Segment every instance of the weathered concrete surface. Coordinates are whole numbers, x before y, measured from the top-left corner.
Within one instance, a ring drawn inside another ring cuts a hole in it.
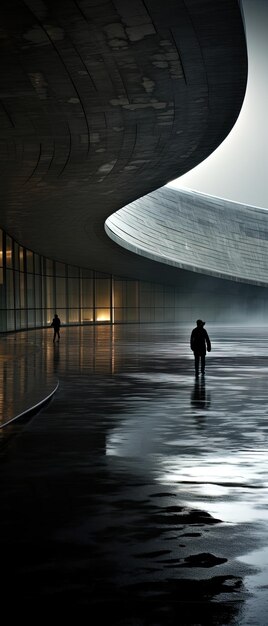
[[[224,279],[262,286],[268,286],[268,214],[266,210],[237,203],[187,190],[180,190],[164,187],[133,202],[108,218],[105,228],[110,237],[125,248],[142,256],[170,266]]]
[[[1,169],[1,226],[23,245],[52,258],[105,271],[109,257],[109,272],[148,278],[155,266],[120,250],[104,233],[103,224],[109,214],[194,167],[216,148],[229,132],[236,120],[244,97],[247,74],[247,55],[242,21],[237,1],[155,0],[145,2],[129,0],[68,2],[4,0],[1,4],[1,101],[0,105],[1,143],[0,161]]]

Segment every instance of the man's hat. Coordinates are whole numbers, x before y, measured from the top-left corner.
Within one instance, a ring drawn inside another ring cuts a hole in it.
[[[205,322],[200,319],[199,318],[196,322],[197,326],[204,326],[205,324]]]

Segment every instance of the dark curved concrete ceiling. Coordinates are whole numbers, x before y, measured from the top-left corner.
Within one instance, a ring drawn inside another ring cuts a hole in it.
[[[139,278],[149,278],[155,271],[155,263],[137,258],[110,241],[104,231],[104,220],[113,212],[191,169],[204,159],[222,142],[236,121],[244,97],[247,74],[247,53],[241,16],[237,0],[24,0],[3,0],[1,4],[1,87],[0,110],[1,142],[1,226],[18,241],[27,247],[52,258],[77,265]]]

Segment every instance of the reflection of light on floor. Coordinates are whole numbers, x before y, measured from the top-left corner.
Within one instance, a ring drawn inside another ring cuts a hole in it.
[[[184,467],[189,463],[189,459],[180,459],[180,461],[175,457],[171,457],[162,464],[170,466],[170,471],[160,477],[166,482],[183,481],[198,481],[198,483],[221,483],[227,481],[230,483],[236,483],[241,480],[243,483],[246,477],[238,474],[237,473],[237,466],[240,466],[241,459],[231,457],[225,457],[209,458],[209,465],[207,457],[204,461],[193,466]]]
[[[253,565],[262,566],[266,566],[266,571],[268,568],[268,548],[267,546],[263,548],[258,550],[255,550],[239,557],[238,558],[239,561],[247,563]],[[265,582],[264,580],[262,581],[267,583],[267,571],[266,572],[266,578]],[[263,576],[263,571],[262,574]]]
[[[148,457],[152,452],[154,448],[154,444],[151,440],[151,431],[150,426],[148,427],[145,421],[145,427],[141,430],[137,429],[133,424],[133,430],[129,433],[119,429],[118,434],[112,433],[107,436],[106,443],[106,455],[117,456],[126,458],[141,459]]]
[[[230,484],[247,486],[247,484],[262,487],[265,480],[265,485],[268,479],[268,470],[267,453],[265,449],[255,450],[256,451],[249,450],[235,451],[235,455],[233,454],[227,455],[215,454],[208,452],[196,459],[194,465],[192,455],[169,456],[167,459],[163,458],[162,465],[163,473],[161,478],[166,481],[178,481],[193,480],[201,483],[210,482],[222,484],[226,481]]]
[[[250,593],[243,611],[244,616],[240,622],[239,620],[239,626],[246,626],[249,624],[255,624],[259,626],[267,626],[268,604],[267,583],[268,585],[268,547],[266,546],[261,549],[253,551],[237,558],[238,561],[254,566],[258,570],[253,574],[245,577],[244,582],[245,587]]]
[[[160,483],[176,485],[185,500],[198,508],[203,507],[212,515],[227,523],[250,522],[267,522],[268,516],[267,502],[268,494],[268,468],[267,453],[265,449],[256,451],[246,450],[236,451],[235,455],[216,455],[212,453],[208,453],[194,460],[192,456],[179,455],[159,460],[160,469],[157,479]]]
[[[122,455],[120,447],[120,445],[122,441],[120,437],[113,436],[115,437],[110,436],[106,441],[106,455],[109,456],[120,456]]]
[[[222,495],[222,501],[210,502],[206,498],[204,501],[200,500],[191,500],[191,505],[197,508],[203,508],[211,515],[228,524],[247,523],[247,524],[252,522],[256,523],[267,522],[268,518],[268,510],[265,509],[265,502],[263,508],[258,508],[258,503],[246,499],[242,502],[238,496],[236,502],[230,498],[234,497],[234,493],[229,488],[224,497],[229,500],[227,502]],[[245,498],[245,494],[243,494],[243,498]],[[239,497],[242,497],[241,492]]]

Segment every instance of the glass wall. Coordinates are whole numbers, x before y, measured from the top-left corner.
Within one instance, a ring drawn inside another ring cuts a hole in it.
[[[200,317],[200,306],[206,317],[211,311],[211,296],[206,290],[200,289],[195,297],[196,285],[188,285],[189,278],[176,288],[148,282],[129,279],[57,262],[39,255],[21,246],[0,229],[0,332],[35,328],[50,325],[55,313],[59,315],[62,324],[70,325],[83,324],[145,323],[186,321]],[[219,280],[215,279],[215,286],[219,284]],[[214,312],[218,319],[219,311]],[[198,285],[201,279],[197,276]]]
[[[119,277],[113,279],[113,287],[112,291],[113,305],[112,309],[114,317],[113,320],[115,323],[119,322],[123,322],[127,323],[140,321],[140,313],[139,309],[140,305],[140,282],[127,280]]]
[[[0,230],[0,331],[5,332],[49,325],[56,311],[59,316],[63,325],[81,324],[134,322],[139,321],[139,283],[134,280],[128,280],[87,269],[83,269],[57,262],[34,253],[20,245],[4,232]]]

